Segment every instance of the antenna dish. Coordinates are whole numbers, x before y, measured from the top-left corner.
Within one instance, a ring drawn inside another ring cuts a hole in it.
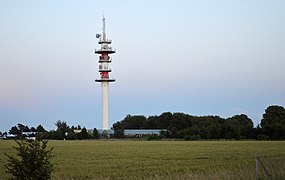
[[[102,36],[100,34],[96,34],[96,38],[100,38]]]

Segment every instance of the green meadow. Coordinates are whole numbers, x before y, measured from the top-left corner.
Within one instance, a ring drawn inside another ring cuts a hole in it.
[[[52,174],[52,179],[255,179],[255,153],[259,156],[267,171],[268,175],[263,171],[259,164],[259,177],[262,179],[285,179],[285,141],[148,141],[92,140],[81,141],[49,141],[48,147],[54,147],[53,154],[56,156],[51,160],[54,167]],[[7,157],[3,153],[15,154],[15,150],[11,147],[16,145],[14,141],[6,140],[0,140],[0,179],[9,179],[10,175],[6,173],[4,165],[7,161]]]

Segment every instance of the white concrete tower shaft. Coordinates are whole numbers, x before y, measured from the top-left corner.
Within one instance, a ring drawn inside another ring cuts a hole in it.
[[[102,89],[102,124],[103,122],[102,126],[103,130],[105,130],[109,129],[109,82],[105,82],[107,81],[101,83]]]
[[[97,34],[95,37],[100,38],[98,43],[101,45],[100,49],[95,49],[95,54],[100,54],[99,59],[99,63],[100,63],[99,67],[99,71],[101,76],[100,79],[96,79],[95,82],[101,82],[102,94],[102,129],[105,130],[109,129],[109,82],[113,82],[116,80],[114,79],[110,79],[109,76],[109,72],[111,72],[111,70],[109,67],[109,63],[111,63],[111,59],[109,55],[115,53],[115,51],[112,47],[108,46],[113,42],[111,40],[107,39],[106,34],[105,21],[105,17],[103,16],[102,22],[103,20],[102,34]]]

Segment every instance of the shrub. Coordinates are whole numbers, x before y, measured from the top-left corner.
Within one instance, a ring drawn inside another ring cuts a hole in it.
[[[262,134],[261,134],[257,136],[257,140],[270,140],[269,136]]]
[[[149,135],[147,138],[148,141],[153,140],[161,140],[161,136],[160,136],[156,134],[151,134],[153,135]]]
[[[23,140],[15,142],[18,144],[18,147],[12,147],[17,150],[17,157],[12,156],[5,153],[5,154],[8,158],[8,163],[4,165],[6,166],[7,172],[14,176],[15,179],[28,180],[43,180],[50,179],[50,175],[53,169],[50,160],[53,157],[52,152],[53,148],[52,148],[48,150],[46,149],[48,141],[43,140],[37,141],[39,140]]]
[[[183,137],[185,141],[186,139],[187,141],[191,140],[191,135],[186,135]]]
[[[194,141],[202,139],[201,138],[201,136],[199,135],[186,135],[182,138],[184,138],[184,140],[190,141],[188,140]]]
[[[195,141],[196,140],[200,140],[201,138],[201,136],[199,135],[192,135],[190,139],[191,140]]]

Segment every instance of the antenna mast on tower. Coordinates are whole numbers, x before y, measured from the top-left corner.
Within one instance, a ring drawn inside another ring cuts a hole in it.
[[[103,34],[103,41],[106,41],[106,37],[105,26],[105,18],[103,13],[103,20],[102,18],[103,24],[103,28],[102,26]]]

